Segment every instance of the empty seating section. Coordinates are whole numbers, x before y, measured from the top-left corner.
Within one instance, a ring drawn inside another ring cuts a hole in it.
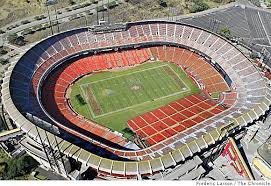
[[[192,95],[175,101],[167,105],[161,107],[153,111],[144,114],[130,120],[128,122],[129,127],[140,137],[144,140],[150,145],[153,145],[162,141],[181,132],[183,132],[191,127],[225,110],[222,106],[217,105],[216,103],[205,97],[199,94],[200,95]]]
[[[156,47],[151,47],[150,50],[154,59],[158,59],[162,61],[171,61],[179,65],[186,71],[194,77],[197,81],[198,82],[202,84],[204,89],[208,92],[210,93],[219,92],[229,91],[230,89],[226,82],[219,73],[219,72],[216,71],[212,65],[208,63],[205,59],[201,57],[197,54],[192,52],[187,49],[180,48],[176,47],[160,46]]]
[[[179,56],[177,64],[188,70],[200,79],[207,78],[209,77],[206,75],[202,75],[204,69],[212,79],[209,84],[204,85],[210,90],[211,86],[217,87],[217,84],[226,82],[220,82],[221,77],[204,59],[200,58],[197,54],[190,51],[189,50],[166,46],[160,46],[158,47],[144,48],[133,50],[115,52],[111,52],[95,55],[77,60],[78,61],[65,65],[53,74],[51,74],[47,82],[44,86],[45,94],[44,92],[43,100],[46,110],[56,118],[61,118],[61,122],[65,122],[65,118],[72,124],[88,131],[98,136],[102,136],[106,139],[114,142],[122,146],[124,146],[126,142],[122,137],[118,136],[104,127],[100,127],[91,121],[89,121],[73,112],[69,106],[65,97],[66,91],[70,84],[81,76],[88,74],[94,71],[106,70],[112,68],[128,66],[142,63],[150,58],[150,55],[162,61],[172,61],[173,56],[178,56],[177,53],[181,51],[181,56]],[[184,113],[175,113],[174,118],[166,118],[168,115],[160,121],[156,121],[155,125],[146,127],[146,129],[141,129],[140,131],[136,131],[142,138],[147,140],[148,144],[152,145],[159,142],[184,130],[191,125],[198,123],[214,115],[210,114],[207,116],[209,117],[199,116],[193,119],[189,119],[190,117],[194,118],[197,113],[197,108],[190,107],[183,110]],[[46,62],[44,62],[37,70],[33,79],[32,80],[34,88],[37,88],[38,81],[41,76],[43,71],[51,65]],[[171,125],[169,128],[160,128],[162,124]],[[77,43],[75,38],[73,36],[73,44]],[[188,111],[195,108],[194,112]],[[180,105],[176,101],[174,105]],[[174,110],[179,112],[178,107]],[[218,91],[223,91],[223,89],[218,89]],[[172,106],[168,105],[168,110]],[[186,122],[181,125],[180,122]],[[53,101],[56,104],[52,104]],[[160,117],[161,115],[156,116]]]
[[[224,92],[220,98],[220,103],[224,105],[225,107],[229,107],[233,105],[234,105],[235,101],[236,103],[237,97],[237,93],[234,91],[230,91],[232,92]]]
[[[52,71],[54,76],[49,75],[50,81],[46,81],[43,88],[42,100],[47,112],[60,123],[64,125],[68,132],[90,141],[94,144],[114,153],[118,156],[133,160],[148,160],[140,163],[113,162],[107,170],[107,159],[92,155],[85,159],[88,165],[99,167],[105,172],[114,173],[122,173],[128,175],[134,175],[146,172],[159,171],[185,159],[194,153],[211,145],[220,136],[216,129],[233,121],[237,125],[242,126],[254,119],[259,118],[269,107],[271,102],[270,91],[263,77],[244,55],[232,45],[218,36],[206,31],[187,25],[176,23],[149,21],[150,22],[133,23],[128,26],[128,30],[102,34],[91,33],[87,28],[70,31],[53,36],[37,44],[24,54],[16,64],[12,64],[5,76],[3,86],[1,91],[4,104],[7,111],[19,126],[26,124],[22,127],[27,133],[30,129],[26,121],[20,124],[21,118],[25,118],[23,113],[30,113],[49,122],[54,123],[42,110],[39,104],[37,94],[40,88],[38,84],[43,76],[53,65],[57,65],[66,58],[82,52],[95,50],[104,47],[114,47],[119,48],[125,45],[132,45],[137,46],[143,43],[153,43],[153,47],[102,53],[81,59],[71,64],[63,64],[60,69]],[[153,145],[144,149],[133,151],[120,150],[93,138],[80,131],[80,136],[73,130],[72,125],[98,135],[104,135],[105,139],[121,145],[125,143],[122,137],[116,136],[113,132],[77,115],[70,109],[65,97],[65,92],[68,85],[81,76],[95,71],[138,64],[147,61],[150,57],[163,61],[168,61],[176,63],[195,79],[199,82],[203,89],[210,93],[215,92],[222,92],[218,101],[229,109],[225,109],[201,95],[195,95],[182,99],[133,119],[128,124],[144,140]],[[160,44],[173,42],[175,46],[184,46],[203,52],[215,62],[219,64],[232,80],[231,91],[220,74],[214,69],[211,64],[197,54],[187,49],[170,46],[155,46],[154,41]]]

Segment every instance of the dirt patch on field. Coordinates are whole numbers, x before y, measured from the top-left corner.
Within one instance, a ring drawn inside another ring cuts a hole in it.
[[[180,87],[180,89],[181,87],[183,91],[184,89],[185,91],[186,87],[184,87],[183,83],[175,73],[176,72],[172,72],[174,71],[169,68],[169,67],[165,66],[167,67],[163,67],[166,73],[174,79],[174,82],[175,80]]]
[[[88,100],[91,107],[95,115],[99,115],[102,114],[102,110],[97,101],[92,91],[91,86],[88,86],[87,91]]]

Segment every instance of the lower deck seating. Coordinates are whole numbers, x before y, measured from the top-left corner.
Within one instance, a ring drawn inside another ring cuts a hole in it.
[[[152,111],[139,116],[128,121],[129,126],[141,139],[146,141],[150,145],[158,143],[170,137],[182,132],[215,115],[225,110],[222,106],[217,105],[216,103],[212,101],[208,98],[200,94],[196,95],[192,95],[175,101],[169,104]]]
[[[219,92],[229,91],[230,89],[226,82],[223,78],[219,73],[220,72],[216,71],[212,65],[203,58],[197,54],[192,52],[189,50],[176,47],[162,46],[159,46],[155,47],[151,47],[150,50],[153,57],[153,58],[157,60],[173,62],[179,65],[186,71],[192,75],[203,87],[206,91],[210,93]]]
[[[70,107],[68,101],[66,97],[66,91],[70,84],[78,78],[82,76],[90,73],[94,71],[106,70],[112,68],[138,64],[142,63],[148,60],[149,58],[148,52],[144,49],[139,50],[135,50],[123,51],[115,53],[109,53],[92,56],[86,58],[80,59],[72,63],[62,65],[62,67],[50,74],[43,88],[43,92],[42,97],[44,105],[46,109],[53,117],[58,119],[58,122],[62,122],[64,123],[68,121],[70,124],[76,126],[94,134],[98,136],[101,136],[105,139],[124,147],[127,142],[126,139],[121,136],[116,134],[108,128],[101,126],[75,113]],[[111,61],[112,57],[116,60]]]

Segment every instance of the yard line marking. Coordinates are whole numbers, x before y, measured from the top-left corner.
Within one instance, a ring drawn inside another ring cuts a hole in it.
[[[82,89],[82,86],[87,86],[91,84],[91,85],[95,83],[100,82],[107,80],[113,79],[124,76],[128,76],[132,74],[143,72],[147,72],[148,70],[159,69],[157,68],[162,68],[163,71],[165,71],[163,67],[168,67],[178,78],[183,84],[186,88],[185,90],[183,89],[179,89],[180,91],[170,94],[162,96],[152,99],[154,101],[155,101],[170,97],[180,94],[185,94],[190,92],[192,90],[187,85],[181,78],[177,72],[168,64],[164,64],[158,66],[145,69],[136,71],[131,73],[121,75],[104,79],[89,83],[87,83],[80,85],[81,90],[84,94],[84,96],[86,96],[86,92]],[[151,100],[149,100],[144,102],[136,104],[126,107],[114,110],[114,111],[104,113],[96,116],[88,102],[88,110],[92,110],[90,112],[93,118],[98,118],[111,114],[123,111],[128,109],[132,109],[137,107],[151,102]],[[131,103],[132,103],[130,100],[128,101]],[[165,89],[163,86],[162,89]],[[156,92],[158,91],[156,88]],[[172,77],[169,78],[172,79]],[[125,85],[127,84],[125,83],[124,83]],[[185,75],[187,75],[186,73]],[[117,84],[118,86],[118,83]]]
[[[95,114],[94,118],[99,118],[103,116],[119,112],[124,110],[131,109],[137,107],[141,105],[143,105],[147,103],[152,102],[151,100],[137,104],[127,107],[120,109],[110,112],[105,113],[97,116]],[[172,94],[165,96],[164,96],[154,99],[155,101],[169,97],[179,94],[189,92],[189,90],[184,90],[186,91],[182,91],[176,92]]]
[[[89,112],[93,117],[95,114],[93,112],[91,107],[89,103],[88,96],[86,96],[86,94],[82,87],[80,86],[79,90],[82,94],[82,91],[85,98],[86,99],[87,97],[87,107],[89,111]]]
[[[143,70],[139,70],[134,72],[128,73],[130,74],[125,74],[113,77],[107,78],[100,80],[95,81],[90,83],[83,84],[83,85],[94,84],[98,82],[109,80],[111,79],[120,77],[129,75],[137,73],[146,71],[151,70],[156,68],[160,68],[164,66],[167,66],[167,64],[163,65],[162,65],[154,67],[148,68]]]
[[[171,68],[171,69],[178,77],[184,84],[186,87],[187,88],[189,89],[187,90],[192,90],[190,88],[180,77],[172,68],[170,65],[169,68]],[[186,72],[182,70],[185,74],[186,76],[191,77],[189,76],[185,73]],[[178,67],[178,69],[179,69],[179,68]]]

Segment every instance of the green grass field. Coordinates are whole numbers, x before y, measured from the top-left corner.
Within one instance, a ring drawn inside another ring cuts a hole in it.
[[[158,62],[149,62],[138,66],[130,68],[118,70],[113,70],[89,75],[84,77],[76,82],[72,87],[70,98],[71,104],[75,111],[89,119],[96,121],[96,122],[109,128],[123,133],[127,137],[130,135],[123,130],[127,127],[127,120],[144,113],[155,109],[178,99],[189,95],[193,93],[198,93],[200,90],[188,76],[179,67],[172,63]]]

